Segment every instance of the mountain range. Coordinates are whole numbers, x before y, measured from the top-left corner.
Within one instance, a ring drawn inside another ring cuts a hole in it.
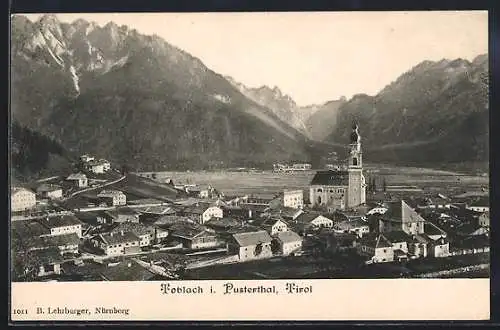
[[[302,108],[277,87],[250,88],[230,77],[221,75],[209,69],[197,58],[170,44],[158,36],[145,36],[126,26],[119,26],[111,22],[103,26],[80,19],[69,24],[61,22],[53,15],[46,15],[34,22],[21,15],[15,15],[11,22],[11,119],[21,126],[48,138],[74,154],[91,153],[140,170],[179,169],[244,166],[266,166],[279,161],[314,161],[334,149],[343,151],[354,119],[359,122],[367,160],[396,162],[425,160],[431,162],[487,161],[488,117],[488,59],[486,55],[479,56],[472,62],[461,60],[423,61],[374,96],[359,94],[348,100],[344,98]]]

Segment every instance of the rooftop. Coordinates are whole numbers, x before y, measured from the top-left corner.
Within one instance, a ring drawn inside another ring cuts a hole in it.
[[[387,232],[383,233],[386,239],[392,243],[396,243],[405,242],[412,240],[412,237],[407,234],[406,232],[402,231],[390,231],[392,232]]]
[[[119,223],[115,225],[114,226],[111,230],[110,232],[114,233],[127,232],[131,232],[138,236],[143,235],[154,233],[155,229],[155,228],[151,226],[147,226],[140,223],[126,222],[122,223]]]
[[[11,195],[13,195],[23,191],[32,193],[34,192],[26,188],[22,187],[11,187]]]
[[[151,280],[156,275],[141,265],[133,259],[128,259],[130,260],[125,260],[114,266],[109,266],[103,269],[101,272],[102,277],[109,281],[140,281]]]
[[[112,233],[104,233],[99,235],[100,237],[106,244],[111,245],[115,244],[131,242],[138,241],[141,239],[131,232],[124,232],[116,233],[110,232]]]
[[[131,208],[127,207],[121,207],[114,210],[109,210],[105,211],[107,214],[113,217],[116,217],[120,215],[127,215],[136,216],[140,215],[140,213]]]
[[[319,213],[313,212],[304,212],[297,217],[296,220],[299,223],[308,224],[310,223],[317,218],[321,216],[323,216]]]
[[[82,223],[81,222],[76,216],[72,215],[64,215],[60,216],[53,216],[46,218],[37,220],[42,224],[42,225],[48,228],[56,228],[70,226],[81,225]]]
[[[277,235],[277,239],[283,243],[289,243],[293,242],[302,241],[302,238],[296,233],[292,231],[286,231],[284,232],[279,232]]]
[[[75,173],[70,175],[65,179],[70,180],[76,180],[85,179],[87,178],[85,174],[81,173]]]
[[[471,206],[482,207],[489,207],[490,203],[489,198],[488,196],[484,196],[477,199],[473,202],[469,205]]]
[[[310,184],[311,185],[318,185],[339,186],[347,186],[349,182],[348,177],[348,171],[331,170],[326,171],[317,171]]]
[[[192,239],[204,233],[207,229],[203,226],[199,225],[195,223],[181,222],[173,224],[170,228],[169,228],[171,232],[171,236],[174,236],[188,239]]]
[[[103,190],[96,195],[99,197],[111,197],[119,195],[123,195],[125,194],[121,191],[117,190]]]
[[[263,243],[270,243],[272,240],[271,236],[269,235],[267,231],[262,230],[260,231],[244,232],[233,234],[233,237],[239,245],[240,246],[248,246],[255,245]]]
[[[365,245],[368,246],[375,248],[387,248],[392,247],[392,245],[390,241],[382,234],[377,235],[373,234],[368,234],[361,239],[360,242]]]

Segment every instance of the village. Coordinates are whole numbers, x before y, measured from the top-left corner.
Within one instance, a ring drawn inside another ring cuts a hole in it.
[[[451,195],[441,192],[426,193],[418,187],[383,186],[376,189],[375,178],[364,179],[361,136],[355,124],[348,145],[348,163],[342,167],[316,170],[307,190],[283,189],[270,198],[253,195],[230,196],[210,185],[180,184],[173,180],[163,183],[143,175],[130,173],[113,167],[109,161],[82,154],[72,173],[45,179],[28,186],[11,187],[11,242],[14,281],[136,281],[170,279],[328,278],[442,277],[489,271],[489,197],[486,189]],[[312,170],[309,164],[275,166],[274,171]]]

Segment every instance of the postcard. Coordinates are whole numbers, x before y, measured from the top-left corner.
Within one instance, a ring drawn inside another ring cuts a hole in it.
[[[181,13],[132,13],[16,14],[11,16],[10,229],[11,321],[114,321],[419,320],[488,320],[490,316],[489,109],[488,11],[385,12]]]

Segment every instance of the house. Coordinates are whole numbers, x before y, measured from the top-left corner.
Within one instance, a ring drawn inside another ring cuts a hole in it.
[[[103,166],[104,173],[105,172],[106,172],[110,170],[111,168],[111,163],[108,161],[104,159],[101,159],[97,162]]]
[[[99,193],[98,193],[97,197],[103,200],[110,206],[121,206],[126,205],[126,196],[123,192],[116,190],[104,190]]]
[[[156,244],[166,239],[168,235],[168,231],[154,226],[147,226],[139,223],[129,222],[124,222],[122,223],[118,223],[110,232],[117,234],[124,232],[130,232],[139,238],[140,242],[139,246],[141,247]]]
[[[75,216],[82,222],[92,226],[97,226],[99,225],[108,223],[108,218],[103,211],[91,211],[89,212],[84,212],[76,213]]]
[[[41,184],[36,190],[37,194],[39,194],[42,198],[55,199],[59,199],[63,197],[63,191],[61,187],[57,185],[47,184]]]
[[[270,218],[263,218],[257,219],[251,222],[251,224],[265,230],[272,236],[273,236],[280,232],[284,232],[288,231],[288,224],[284,221],[280,219],[276,218]]]
[[[382,234],[370,234],[362,238],[357,244],[357,251],[359,255],[370,257],[369,262],[373,263],[394,262],[394,253],[392,243]]]
[[[57,275],[61,274],[61,265],[64,261],[64,259],[59,252],[57,248],[47,248],[49,249],[44,249],[32,251],[33,259],[36,260],[37,274],[38,277],[43,277],[53,275]]]
[[[440,238],[436,240],[431,241],[429,245],[429,255],[436,258],[447,257],[450,255],[450,251],[449,242],[447,238]]]
[[[478,224],[483,227],[489,227],[490,225],[490,215],[489,211],[481,213],[478,217]]]
[[[39,237],[26,242],[30,250],[37,250],[51,248],[57,248],[60,254],[73,253],[78,253],[81,241],[77,234],[73,233],[69,233],[71,234],[66,234],[53,236],[49,236]]]
[[[335,233],[349,233],[354,234],[358,237],[362,237],[370,232],[368,222],[365,221],[360,219],[355,219],[357,220],[350,220],[352,221],[347,220],[339,222],[334,224],[333,228]]]
[[[278,244],[280,253],[284,256],[292,255],[298,251],[302,250],[302,238],[296,233],[292,231],[284,231],[276,233],[276,240]]]
[[[418,201],[417,208],[420,209],[424,209],[428,208],[433,209],[449,209],[451,206],[451,199],[441,194],[437,194],[437,195],[431,197],[427,197],[422,199]]]
[[[85,168],[86,170],[95,174],[102,174],[105,172],[103,163],[99,161],[92,160],[85,163]]]
[[[467,206],[467,209],[477,212],[488,212],[489,210],[489,198],[488,196],[484,196],[484,197],[479,198],[474,201]]]
[[[420,215],[403,200],[399,201],[387,203],[389,207],[387,211],[383,214],[375,214],[371,217],[378,222],[378,231],[382,233],[393,231],[404,231],[409,235],[420,234],[424,234],[424,224],[427,222]]]
[[[429,255],[428,250],[429,244],[433,241],[427,235],[423,234],[417,234],[412,236],[410,241],[408,243],[407,241],[408,249],[408,253],[412,259],[417,258],[425,258]]]
[[[223,218],[223,211],[221,207],[214,205],[199,203],[188,207],[183,210],[183,213],[187,216],[189,216],[197,220],[201,224],[203,224],[209,220],[213,217],[218,218]]]
[[[283,195],[283,206],[295,209],[301,209],[304,207],[304,203],[303,192],[302,190],[284,190]]]
[[[100,271],[100,275],[103,280],[108,281],[146,281],[153,280],[157,275],[142,265],[135,259],[130,259],[122,261],[117,265],[109,266]]]
[[[153,222],[152,223],[153,225],[158,226],[162,228],[169,228],[173,225],[179,223],[189,223],[193,224],[197,223],[197,222],[185,216],[171,215],[167,215],[159,218]]]
[[[198,249],[205,249],[218,247],[225,244],[220,240],[219,240],[215,232],[211,232],[207,230],[207,228],[196,223],[180,222],[179,223],[173,224],[170,228],[170,236],[179,241],[182,242],[184,248],[195,250]]]
[[[237,233],[232,235],[228,243],[228,252],[237,254],[241,262],[258,259],[263,259],[272,257],[272,239],[266,230],[259,230],[261,231],[243,232]]]
[[[111,232],[97,235],[91,239],[91,243],[94,247],[99,249],[103,251],[107,256],[116,256],[123,255],[140,252],[140,238],[131,232],[121,232],[117,233]]]
[[[107,217],[108,221],[112,223],[131,222],[139,222],[140,213],[130,208],[126,207],[121,207],[114,210],[108,210],[104,212],[105,216]]]
[[[39,223],[50,231],[50,236],[62,235],[74,233],[80,238],[82,237],[82,223],[78,218],[71,214],[71,215],[50,216],[50,217],[39,219],[37,219],[38,223]]]
[[[424,225],[424,231],[425,233],[430,239],[435,240],[447,236],[447,233],[436,225],[431,222],[426,222]]]
[[[66,180],[69,181],[73,182],[75,187],[80,188],[84,188],[88,186],[88,180],[86,175],[82,173],[75,173],[77,174],[72,174],[67,177]]]
[[[384,237],[391,243],[394,254],[394,259],[400,261],[408,258],[408,241],[412,240],[412,237],[407,234],[406,232],[402,231],[393,231],[384,233]]]
[[[296,218],[295,224],[300,233],[304,233],[307,231],[314,230],[322,228],[333,228],[333,220],[330,219],[320,214],[310,212],[312,213],[303,213]]]
[[[36,194],[30,190],[20,187],[11,187],[11,211],[15,212],[29,210],[36,206]]]

